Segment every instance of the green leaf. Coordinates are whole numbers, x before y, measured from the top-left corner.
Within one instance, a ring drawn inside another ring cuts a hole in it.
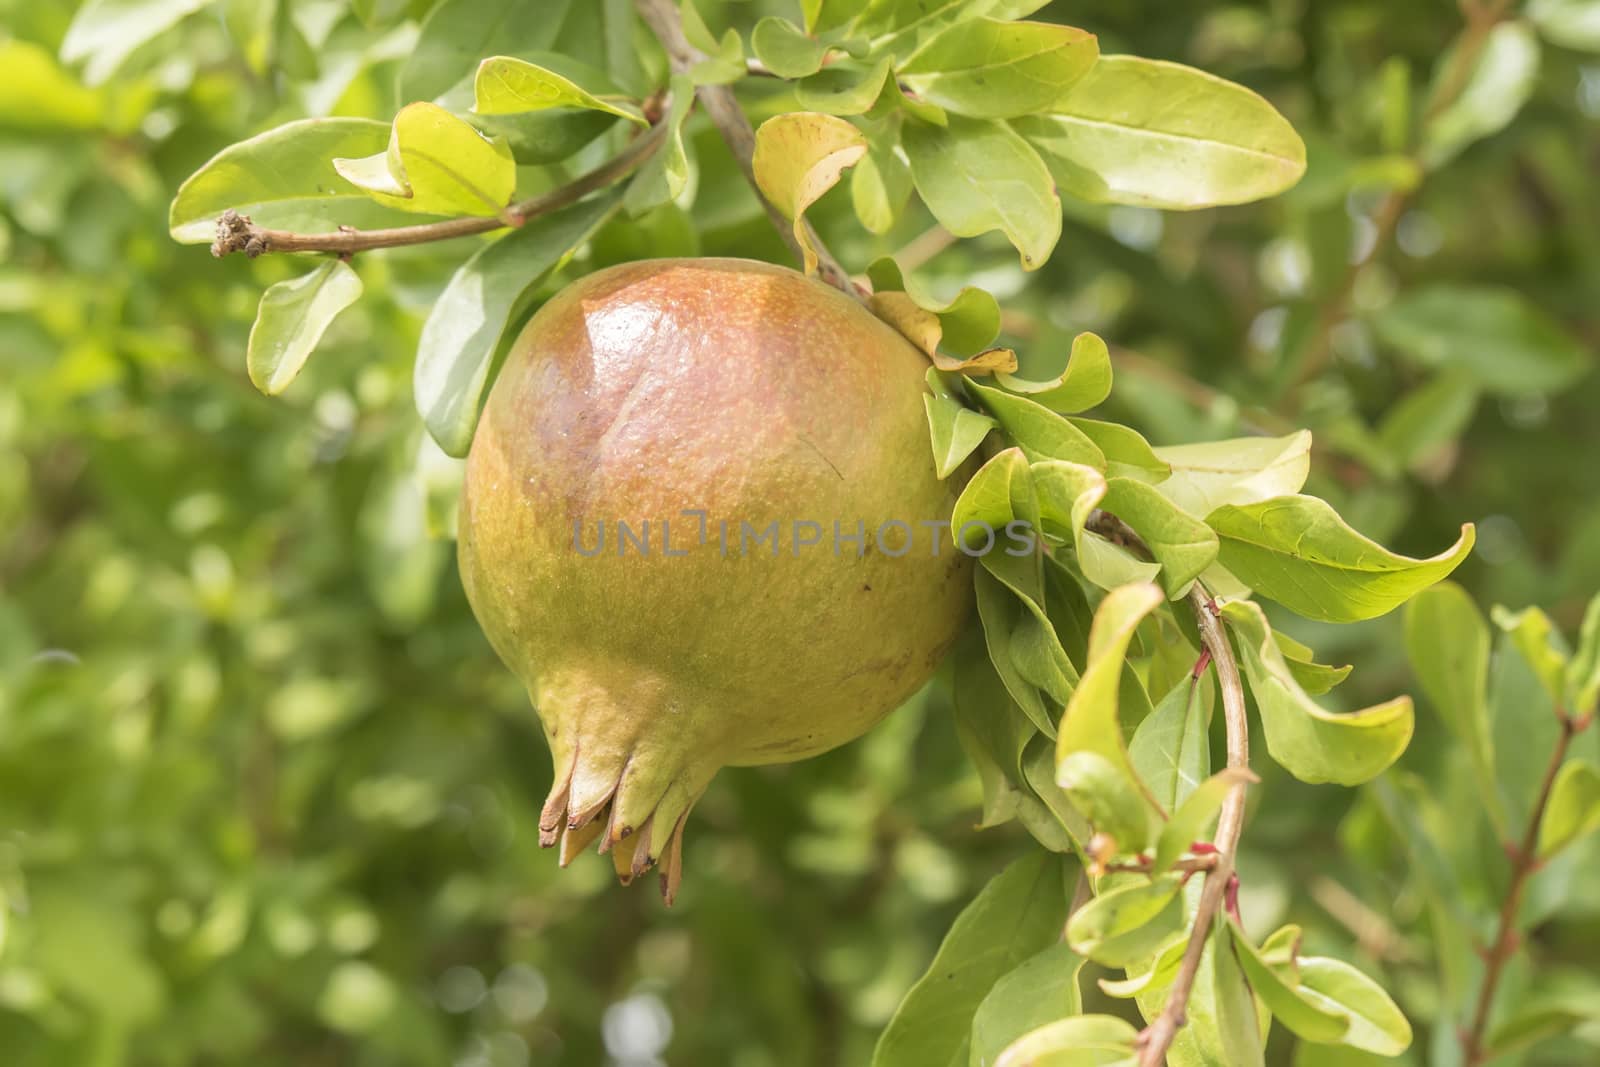
[[[1110,395],[1113,376],[1109,351],[1103,339],[1091,332],[1082,332],[1074,338],[1069,359],[1061,374],[1050,380],[1034,381],[1003,373],[996,376],[997,381],[1008,390],[1029,396],[1034,401],[1058,413],[1073,414],[1098,406]]]
[[[1577,648],[1569,664],[1566,681],[1567,711],[1571,716],[1580,717],[1594,714],[1600,702],[1600,595],[1596,595],[1588,604],[1580,629]]]
[[[1284,660],[1261,608],[1250,601],[1236,601],[1223,607],[1223,615],[1236,634],[1250,689],[1258,705],[1269,754],[1299,780],[1311,783],[1331,782],[1351,786],[1369,781],[1393,763],[1403,753],[1414,731],[1414,716],[1410,698],[1405,696],[1356,712],[1335,715],[1319,707],[1299,687]]]
[[[1248,202],[1279,194],[1300,180],[1306,165],[1305,146],[1291,125],[1263,98],[1242,86],[1180,64],[1128,56],[1105,56],[1052,107],[1053,114],[1019,118],[1016,129],[1040,150],[1063,191],[1092,203],[1118,203],[1182,210]]]
[[[1593,764],[1581,759],[1573,759],[1563,764],[1553,784],[1547,810],[1540,826],[1538,853],[1540,860],[1547,860],[1581,838],[1600,829],[1600,772]]]
[[[1526,15],[1545,39],[1554,44],[1571,49],[1600,53],[1600,4],[1593,0],[1531,0],[1526,9]]]
[[[1517,613],[1496,605],[1491,611],[1491,617],[1498,627],[1507,634],[1537,678],[1553,704],[1559,708],[1565,699],[1566,679],[1570,656],[1561,635],[1549,617],[1538,607],[1529,607]]]
[[[1154,812],[1149,802],[1130,777],[1096,751],[1076,751],[1060,759],[1054,779],[1095,831],[1111,838],[1116,844],[1116,855],[1136,856],[1148,848],[1152,838]]]
[[[1106,493],[1106,481],[1099,471],[1086,465],[1056,460],[1038,460],[1032,467],[1044,531],[1072,544],[1084,577],[1101,588],[1112,589],[1125,585],[1150,581],[1159,573],[1160,565],[1139,559],[1123,548],[1085,529],[1085,524]]]
[[[1210,761],[1208,724],[1199,681],[1191,677],[1182,681],[1167,694],[1150,715],[1139,724],[1129,745],[1130,758],[1137,773],[1162,809],[1169,812],[1179,807],[1209,775]]]
[[[390,128],[383,123],[357,118],[299,119],[225,148],[182,183],[169,209],[169,228],[172,238],[184,244],[209,243],[215,238],[217,217],[231,208],[248,215],[261,227],[302,232],[334,231],[340,223],[368,229],[413,223],[416,216],[382,206],[340,181],[329,160],[336,156],[357,156],[384,151]]]
[[[1494,134],[1508,126],[1532,94],[1537,81],[1540,48],[1533,30],[1523,21],[1504,21],[1493,27],[1480,47],[1475,41],[1478,29],[1465,30],[1455,46],[1440,56],[1432,89],[1436,100],[1450,93],[1449,100],[1424,126],[1420,158],[1430,168],[1436,168],[1449,161],[1470,144]],[[1456,83],[1457,51],[1465,46],[1480,48],[1465,86]]]
[[[1161,583],[1169,599],[1176,599],[1186,594],[1195,579],[1216,560],[1220,548],[1217,537],[1207,525],[1185,513],[1154,488],[1142,482],[1123,477],[1112,477],[1107,480],[1107,491],[1100,506],[1119,518],[1137,533],[1161,567]]]
[[[1105,966],[1126,967],[1148,955],[1183,924],[1184,912],[1181,896],[1183,881],[1179,875],[1166,875],[1150,880],[1135,875],[1132,882],[1102,892],[1079,908],[1067,922],[1067,941],[1075,951]]]
[[[984,797],[981,827],[998,826],[1018,814],[1023,781],[1023,750],[1038,731],[1007,692],[984,643],[969,631],[960,641],[953,656],[952,696],[959,739],[979,772]],[[1000,588],[993,577],[980,571],[976,576],[981,592],[985,580],[993,590]],[[1070,839],[1063,837],[1062,850],[1071,849]]]
[[[1136,431],[1122,424],[1078,417],[1069,417],[1068,421],[1092,441],[1106,457],[1108,474],[1115,477],[1129,478],[1150,484],[1158,484],[1170,476],[1172,467],[1160,458],[1146,439]]]
[[[69,64],[82,64],[84,83],[91,87],[102,84],[118,70],[135,50],[166,32],[187,16],[207,6],[208,0],[87,0],[75,13],[62,41],[60,51],[62,62]]]
[[[917,192],[938,221],[951,233],[965,238],[1000,229],[1019,251],[1024,270],[1038,269],[1048,258],[1061,233],[1061,205],[1049,172],[1033,148],[1004,123],[952,116],[946,128],[919,121],[909,121],[901,133]]]
[[[1078,977],[1086,961],[1064,943],[1058,943],[1029,958],[999,980],[979,1005],[973,1020],[969,1067],[992,1067],[1005,1048],[1026,1033],[1063,1017],[1077,1016],[1083,1009]]]
[[[863,12],[869,5],[869,0],[800,0],[806,33],[816,33],[842,26]]]
[[[1238,961],[1252,989],[1278,1021],[1303,1040],[1321,1043],[1338,1043],[1350,1030],[1350,1018],[1344,1012],[1326,1007],[1321,997],[1302,994],[1298,988],[1298,968],[1290,966],[1285,974],[1272,967],[1235,921],[1229,920],[1229,928]]]
[[[1020,1037],[993,1061],[993,1067],[1131,1067],[1135,1063],[1138,1032],[1125,1020],[1109,1015],[1079,1015],[1049,1023]]]
[[[474,83],[474,113],[488,116],[514,114],[558,108],[579,108],[604,112],[643,125],[649,125],[637,109],[625,108],[594,95],[558,73],[514,57],[494,56],[483,60],[478,66]]]
[[[976,1011],[995,983],[1022,961],[1055,943],[1065,920],[1068,901],[1061,860],[1051,854],[1033,854],[1015,862],[994,878],[956,918],[926,974],[911,988],[880,1037],[871,1060],[872,1067],[964,1067],[969,1057],[967,1043]]]
[[[1345,1014],[1350,1020],[1349,1029],[1339,1041],[1343,1045],[1385,1056],[1397,1056],[1408,1048],[1413,1037],[1409,1022],[1385,991],[1369,977],[1343,961],[1319,957],[1304,957],[1297,960],[1300,977],[1299,993],[1323,1009]]]
[[[1024,612],[1020,599],[986,568],[980,568],[974,576],[978,611],[991,661],[1009,693],[1036,728],[1052,737],[1055,733],[1054,712],[1048,705],[1038,685],[1026,678],[1018,668],[1011,643]]]
[[[994,417],[1004,431],[1031,461],[1058,460],[1079,464],[1103,471],[1106,464],[1105,457],[1087,436],[1064,417],[1029,399],[969,381],[966,387]]]
[[[1164,600],[1159,588],[1149,583],[1119,587],[1107,595],[1096,612],[1090,636],[1087,665],[1063,717],[1057,740],[1058,766],[1074,752],[1087,751],[1100,754],[1132,782],[1139,783],[1125,746],[1119,712],[1119,690],[1127,648],[1140,622]]]
[[[1510,1010],[1496,1013],[1499,1018],[1488,1037],[1486,1062],[1497,1060],[1517,1050],[1563,1034],[1583,1024],[1600,1020],[1600,998],[1592,977],[1584,982],[1574,984],[1576,988],[1532,989],[1521,993],[1519,1000]]]
[[[1475,378],[1469,373],[1457,369],[1439,374],[1403,397],[1386,413],[1377,430],[1378,443],[1402,465],[1413,469],[1429,460],[1441,449],[1452,442],[1465,430],[1478,406],[1480,390]]]
[[[417,102],[404,107],[395,118],[386,151],[364,158],[333,158],[332,165],[340,175],[385,205],[412,211],[436,214],[494,216],[509,205],[516,188],[516,164],[505,142],[487,140],[470,125],[436,104]]]
[[[434,100],[469,75],[483,57],[498,54],[526,55],[531,52],[551,50],[574,0],[443,0],[433,6],[401,71],[398,88],[401,101]]]
[[[1440,283],[1406,291],[1372,320],[1380,340],[1426,367],[1459,368],[1490,392],[1514,396],[1561,392],[1587,374],[1593,362],[1591,352],[1515,290]]]
[[[848,63],[835,64],[796,84],[796,98],[801,108],[838,116],[862,115],[870,110],[882,94],[891,70],[890,60],[884,59],[871,66]]]
[[[507,329],[538,285],[601,225],[618,205],[615,196],[590,200],[557,213],[537,218],[476,252],[454,273],[422,327],[414,373],[415,401],[429,432],[447,455],[464,456],[470,444],[491,365]]]
[[[661,120],[666,128],[666,143],[643,164],[630,183],[624,195],[623,205],[628,217],[635,219],[676,199],[683,191],[688,181],[689,165],[682,132],[683,125],[693,105],[694,97],[693,85],[686,76],[679,74],[671,79],[671,101],[668,112]]]
[[[1310,471],[1311,435],[1307,430],[1279,438],[1244,438],[1153,449],[1157,457],[1171,466],[1171,476],[1158,483],[1160,492],[1194,517],[1204,519],[1223,504],[1244,505],[1300,492]]]
[[[981,118],[1010,118],[1045,109],[1088,72],[1099,54],[1096,36],[1074,27],[1042,22],[1008,22],[982,17],[957,23],[930,39],[898,68],[901,81],[924,98],[950,111]]]
[[[1474,526],[1465,523],[1458,543],[1438,555],[1422,560],[1396,555],[1350,528],[1324,500],[1296,494],[1244,506],[1224,505],[1206,518],[1220,538],[1219,562],[1248,586],[1306,618],[1336,622],[1353,622],[1385,614],[1452,572],[1465,558],[1474,544]]]
[[[1008,21],[1025,17],[1046,5],[1049,0],[876,0],[863,25],[864,32],[885,35],[874,43],[874,49],[902,60],[931,38],[955,23],[986,16]]]
[[[913,276],[905,275],[892,257],[884,256],[873,261],[867,272],[875,294],[902,290],[919,308],[937,315],[941,329],[940,346],[960,356],[970,356],[987,349],[999,334],[1001,322],[1000,307],[991,293],[977,287],[965,286],[950,301],[940,301]]]
[[[1204,837],[1224,802],[1235,787],[1257,780],[1249,771],[1239,768],[1228,768],[1202,781],[1172,814],[1160,833],[1155,852],[1152,873],[1160,874],[1170,869],[1195,843]]]
[[[930,433],[937,476],[943,480],[960,468],[980,445],[989,432],[998,426],[994,420],[969,408],[957,399],[944,385],[936,369],[930,368],[926,376],[931,392],[923,397]]]
[[[1330,691],[1346,678],[1352,671],[1351,665],[1337,667],[1316,663],[1313,650],[1307,646],[1275,630],[1274,639],[1297,683],[1310,695],[1321,695]]]
[[[1098,985],[1109,996],[1121,999],[1131,998],[1144,993],[1156,993],[1170,986],[1178,975],[1189,939],[1188,932],[1180,932],[1168,939],[1154,955],[1146,968],[1136,972],[1130,968],[1127,978],[1122,980],[1098,979]]]
[[[867,152],[867,141],[860,131],[843,119],[816,112],[786,113],[767,120],[757,129],[753,163],[755,178],[763,194],[793,225],[794,235],[801,246],[807,275],[816,273],[818,258],[804,220],[804,212],[838,182],[843,171],[858,162]]]
[[[1464,743],[1471,758],[1481,797],[1498,826],[1504,826],[1505,815],[1496,786],[1487,694],[1491,641],[1487,625],[1472,598],[1457,584],[1446,580],[1418,594],[1405,608],[1405,639],[1410,662],[1426,697],[1457,739]]]
[[[307,274],[274,284],[263,293],[247,346],[247,369],[251,381],[263,394],[278,395],[295,379],[333,319],[358,299],[363,283],[347,263],[332,258]]]
[[[889,137],[868,134],[868,154],[862,158],[852,172],[851,183],[852,204],[858,219],[869,232],[879,235],[888,233],[901,216],[909,202],[913,187],[909,166],[896,151],[897,140]]]
[[[766,16],[757,23],[751,34],[751,46],[756,56],[767,68],[780,77],[788,79],[799,79],[816,73],[820,68],[829,50],[828,45],[811,37],[786,19],[775,16]]]

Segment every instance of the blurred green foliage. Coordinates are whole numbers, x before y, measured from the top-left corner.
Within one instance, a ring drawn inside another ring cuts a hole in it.
[[[224,145],[306,114],[393,117],[402,69],[440,91],[466,71],[417,69],[422,0],[92,0],[102,38],[70,40],[68,6],[0,0],[0,1062],[21,1067],[224,1064],[726,1064],[747,1067],[860,1063],[961,905],[1027,842],[1018,827],[974,831],[981,794],[942,697],[929,694],[858,743],[803,765],[722,773],[691,824],[680,904],[664,913],[653,891],[616,889],[607,861],[587,854],[559,878],[534,822],[551,771],[525,698],[480,637],[456,582],[449,534],[453,466],[423,435],[409,392],[421,321],[472,240],[360,256],[364,297],[335,321],[303,376],[277,401],[250,386],[243,353],[261,290],[298,272],[286,257],[216,259],[168,240],[166,207],[179,182]],[[1530,4],[1547,36],[1428,144],[1426,177],[1403,151],[1462,16],[1448,2],[1080,0],[1042,13],[1099,33],[1102,51],[1182,60],[1258,89],[1290,117],[1311,148],[1307,178],[1278,201],[1191,214],[1070,203],[1055,258],[1031,276],[997,235],[939,252],[923,279],[948,296],[970,281],[999,295],[1023,361],[1057,359],[1080,329],[1111,339],[1120,378],[1107,411],[1165,444],[1306,424],[1318,435],[1311,486],[1365,532],[1415,556],[1451,542],[1461,521],[1479,523],[1479,549],[1458,575],[1482,603],[1541,604],[1569,634],[1600,581],[1600,379],[1561,370],[1600,341],[1599,57],[1566,4]],[[1302,785],[1265,763],[1240,862],[1251,930],[1299,921],[1308,942],[1381,975],[1418,1026],[1417,1064],[1449,1041],[1460,948],[1432,940],[1440,899],[1418,854],[1451,853],[1448,895],[1476,909],[1504,888],[1494,837],[1453,817],[1478,805],[1435,717],[1425,717],[1400,769],[1361,792]],[[723,149],[699,116],[686,129],[700,192],[691,216],[673,206],[601,231],[576,269],[651,254],[787,255]],[[1590,847],[1541,873],[1528,906],[1546,923],[1511,977],[1589,992],[1600,933],[1600,865]],[[1288,626],[1333,660],[1357,665],[1340,698],[1353,707],[1410,688],[1398,616],[1352,627]],[[1536,683],[1515,657],[1501,657],[1492,684],[1529,717],[1495,727],[1503,763],[1541,768],[1549,744]],[[855,268],[929,234],[920,208],[880,238],[861,230],[841,192],[810,210],[838,258]],[[595,28],[627,4],[553,2],[520,16],[550,19],[550,49],[605,69],[615,41]],[[1593,1030],[1540,1047],[1529,1063],[1592,1063]],[[701,3],[708,23],[748,28],[778,3]],[[1275,1039],[1268,1055],[1304,1066],[1357,1063]],[[1407,190],[1392,239],[1372,249],[1386,197]],[[1480,320],[1492,288],[1521,294],[1516,315]],[[568,176],[557,166],[520,168],[519,189],[536,191]],[[788,108],[750,85],[752,112]]]

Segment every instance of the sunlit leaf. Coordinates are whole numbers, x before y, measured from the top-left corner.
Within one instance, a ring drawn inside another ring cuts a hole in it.
[[[1581,759],[1572,759],[1562,766],[1552,786],[1548,807],[1540,827],[1538,852],[1540,859],[1548,859],[1578,840],[1600,829],[1600,772],[1593,764]]]
[[[474,112],[483,115],[501,115],[558,108],[573,107],[601,111],[644,125],[646,119],[635,109],[622,107],[595,95],[558,73],[514,57],[494,56],[483,60],[477,68],[474,86]]]
[[[1060,460],[1104,470],[1105,457],[1091,440],[1064,417],[1029,399],[997,389],[969,382],[968,388],[1030,460]]]
[[[61,42],[60,55],[65,64],[83,64],[84,82],[91,87],[103,83],[117,71],[135,50],[166,32],[187,16],[207,6],[207,0],[89,0],[76,10]]]
[[[363,158],[334,158],[331,163],[339,175],[387,206],[433,214],[496,215],[509,205],[516,186],[516,164],[505,142],[488,140],[467,123],[437,105],[420,101],[404,108],[395,116],[386,151]]]
[[[1538,607],[1529,607],[1516,612],[1497,606],[1491,610],[1491,617],[1499,629],[1505,632],[1539,681],[1552,703],[1560,708],[1566,697],[1566,680],[1570,656],[1562,636],[1546,613]]]
[[[803,220],[805,211],[839,181],[843,171],[858,162],[867,152],[867,141],[858,129],[845,120],[821,113],[798,112],[781,115],[765,121],[757,131],[753,166],[756,179],[767,199],[793,223],[795,236],[804,254],[806,273],[815,274],[818,258]]]
[[[306,232],[331,232],[343,224],[367,229],[414,223],[417,216],[380,205],[340,179],[330,161],[337,156],[358,157],[384,152],[391,132],[386,124],[356,117],[296,120],[227,147],[181,184],[168,212],[171,237],[183,243],[209,243],[215,238],[217,217],[231,207],[264,228]]]
[[[1298,968],[1292,965],[1281,970],[1270,966],[1262,951],[1257,949],[1236,922],[1230,922],[1231,941],[1246,977],[1252,989],[1263,1001],[1276,1020],[1302,1039],[1322,1043],[1337,1042],[1350,1031],[1350,1018],[1342,1011],[1326,1006],[1322,997],[1301,993],[1298,987]]]
[[[1019,251],[1024,270],[1035,270],[1047,260],[1061,233],[1061,207],[1049,172],[1033,148],[1004,123],[952,116],[946,128],[918,121],[907,122],[901,136],[917,191],[937,220],[954,235],[968,237],[1001,230]]]
[[[295,379],[333,319],[360,296],[363,285],[353,269],[340,260],[330,259],[306,275],[274,284],[263,293],[247,346],[247,369],[251,382],[266,395],[278,395]]]
[[[1120,55],[1104,57],[1051,108],[1052,114],[1019,118],[1016,128],[1039,150],[1063,191],[1077,198],[1098,203],[1120,203],[1172,209],[1190,209],[1247,202],[1274,195],[1296,184],[1306,168],[1305,146],[1293,128],[1266,100],[1240,85],[1176,63]]]
[[[1344,1045],[1385,1056],[1397,1056],[1408,1048],[1412,1039],[1411,1025],[1386,992],[1373,980],[1347,963],[1330,958],[1304,957],[1297,961],[1300,977],[1299,993],[1324,1009],[1345,1014],[1350,1020],[1349,1028],[1339,1040]]]
[[[1382,615],[1451,573],[1465,558],[1474,544],[1474,526],[1466,524],[1456,545],[1431,558],[1413,559],[1393,553],[1349,527],[1325,500],[1297,494],[1243,506],[1225,505],[1208,515],[1207,522],[1220,537],[1219,562],[1248,586],[1307,618],[1348,623]]]
[[[1100,754],[1132,782],[1139,782],[1125,746],[1119,712],[1119,690],[1127,648],[1139,623],[1164,600],[1158,587],[1148,584],[1122,586],[1108,594],[1096,612],[1090,636],[1087,665],[1063,717],[1058,734],[1057,764],[1075,752],[1088,751]]]
[[[1020,1037],[993,1061],[993,1067],[1130,1067],[1135,1062],[1137,1031],[1125,1020],[1109,1015],[1079,1015],[1049,1023]]]
[[[899,77],[910,88],[930,102],[957,113],[983,118],[1009,118],[1045,109],[1088,72],[1099,53],[1095,35],[1069,26],[1038,22],[1009,22],[988,18],[976,18],[958,23],[930,39],[899,67]]]
[[[1173,600],[1184,595],[1197,577],[1218,557],[1218,539],[1210,527],[1181,510],[1154,488],[1140,481],[1123,477],[1112,477],[1107,480],[1107,492],[1100,506],[1119,518],[1136,533],[1161,567],[1160,581],[1168,597]]]
[[[1280,438],[1245,438],[1188,445],[1159,447],[1153,450],[1159,459],[1170,465],[1171,476],[1159,482],[1159,491],[1194,517],[1203,519],[1225,504],[1243,505],[1300,492],[1309,473],[1312,437],[1306,430]]]

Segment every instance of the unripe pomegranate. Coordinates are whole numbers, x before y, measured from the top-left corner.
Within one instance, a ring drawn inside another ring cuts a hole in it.
[[[468,458],[458,556],[468,598],[498,654],[525,683],[553,753],[556,781],[540,816],[541,844],[562,844],[562,863],[598,836],[625,883],[659,861],[669,904],[679,884],[683,820],[719,767],[792,762],[858,737],[924,683],[956,636],[968,610],[970,562],[935,523],[949,519],[956,489],[935,478],[921,396],[926,360],[895,331],[846,295],[788,269],[740,259],[635,261],[587,276],[545,303],[516,341],[488,400]]]

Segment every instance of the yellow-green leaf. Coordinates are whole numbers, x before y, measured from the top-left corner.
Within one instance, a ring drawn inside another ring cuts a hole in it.
[[[1119,712],[1119,691],[1127,648],[1141,620],[1163,602],[1161,590],[1153,584],[1133,584],[1115,589],[1105,597],[1095,614],[1090,635],[1087,664],[1065,712],[1058,732],[1057,765],[1076,751],[1089,751],[1099,753],[1136,784],[1138,779],[1125,746]]]
[[[861,159],[867,152],[867,141],[860,131],[843,119],[816,112],[794,112],[770,118],[757,130],[753,166],[756,180],[766,198],[793,223],[795,237],[801,245],[807,274],[816,273],[818,257],[803,219],[805,210],[837,183],[843,171]]]
[[[1061,233],[1061,206],[1050,173],[1034,149],[1003,122],[951,116],[946,128],[915,120],[907,123],[901,135],[917,191],[937,220],[956,236],[971,237],[999,229],[1018,250],[1024,270],[1038,269],[1049,257]]]
[[[1036,402],[1062,414],[1075,414],[1097,406],[1109,396],[1112,385],[1112,369],[1108,347],[1098,335],[1084,331],[1074,338],[1069,359],[1061,373],[1052,379],[1041,381],[1028,380],[1011,374],[1001,375],[997,380],[1008,390],[1026,395]]]
[[[1548,859],[1569,845],[1600,828],[1600,772],[1593,764],[1581,759],[1572,759],[1562,766],[1553,784],[1547,810],[1540,827],[1538,853],[1540,860]]]
[[[360,296],[363,286],[355,271],[342,261],[331,258],[307,274],[271,285],[263,294],[247,345],[247,370],[252,384],[267,395],[278,395],[295,379],[333,319]]]
[[[1247,88],[1181,64],[1120,55],[1104,57],[1052,107],[1053,114],[1028,116],[1017,120],[1017,129],[1040,151],[1062,189],[1076,198],[1097,203],[1120,203],[1181,210],[1242,203],[1275,195],[1294,185],[1306,170],[1305,146],[1293,128],[1267,101]]]
[[[558,108],[580,108],[605,112],[644,125],[648,123],[636,108],[626,108],[591,93],[567,78],[545,68],[514,57],[494,56],[483,60],[478,66],[474,83],[474,112],[483,115],[504,115]]]
[[[954,112],[982,118],[1011,118],[1045,109],[1091,69],[1099,53],[1096,36],[1070,26],[1039,22],[1011,22],[990,18],[976,18],[957,23],[929,40],[901,65],[898,72],[905,85],[933,103]]]
[[[503,140],[487,140],[470,125],[436,104],[417,102],[403,108],[393,122],[386,152],[359,159],[335,158],[332,165],[339,174],[382,204],[407,210],[437,214],[496,215],[509,205],[516,187],[516,163]]]
[[[1385,614],[1452,572],[1464,560],[1474,544],[1474,526],[1465,523],[1457,544],[1432,558],[1415,559],[1395,554],[1350,528],[1325,500],[1296,494],[1244,506],[1224,505],[1206,518],[1220,538],[1219,563],[1245,584],[1306,618],[1336,622],[1358,621]]]
[[[1316,704],[1300,687],[1283,658],[1262,609],[1251,601],[1236,601],[1223,607],[1224,617],[1237,636],[1245,673],[1258,707],[1269,754],[1299,780],[1312,783],[1330,782],[1350,786],[1366,783],[1394,763],[1404,751],[1415,729],[1412,702],[1407,695],[1360,711],[1343,714],[1330,713]]]

